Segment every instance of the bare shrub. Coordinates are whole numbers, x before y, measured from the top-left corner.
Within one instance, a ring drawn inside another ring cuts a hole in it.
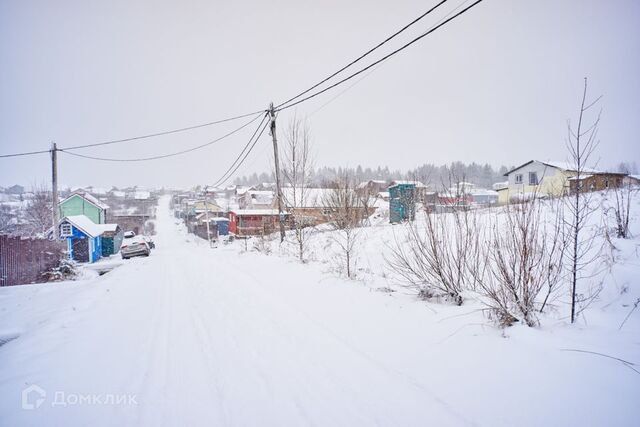
[[[423,230],[414,222],[407,224],[407,242],[396,242],[391,249],[391,257],[387,261],[391,269],[396,272],[404,279],[406,286],[417,290],[421,297],[427,299],[444,296],[455,304],[461,305],[463,301],[462,292],[475,286],[475,275],[470,273],[479,267],[478,235],[479,227],[475,212],[455,210],[449,214],[424,213],[425,225]]]
[[[484,250],[487,256],[487,261],[482,269],[476,271],[480,291],[499,324],[506,327],[518,320],[532,327],[538,324],[536,313],[538,307],[543,308],[552,292],[558,287],[562,277],[562,259],[566,253],[567,240],[562,232],[562,222],[557,212],[550,223],[546,222],[541,211],[541,202],[535,197],[530,202],[507,206],[497,222],[490,228]],[[546,286],[547,294],[542,305],[538,306],[538,296]]]
[[[614,231],[617,238],[627,239],[632,237],[629,228],[631,200],[634,191],[637,191],[632,186],[630,182],[620,187],[615,186],[609,193],[613,193],[614,199],[614,204],[607,209],[607,213],[613,217],[614,227]]]
[[[265,255],[269,255],[273,252],[272,247],[273,239],[272,235],[268,234],[262,234],[252,239],[253,249],[258,252]]]

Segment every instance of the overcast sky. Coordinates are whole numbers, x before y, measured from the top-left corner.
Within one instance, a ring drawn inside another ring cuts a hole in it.
[[[54,141],[61,147],[126,137],[195,124],[261,109],[290,97],[339,68],[435,4],[437,0],[351,1],[319,1],[297,0],[240,2],[216,1],[54,1],[0,0],[0,154],[45,149]],[[577,115],[584,77],[588,75],[590,96],[603,95],[599,157],[601,167],[609,167],[622,160],[640,160],[640,0],[486,0],[472,10],[385,63],[339,97],[342,87],[283,113],[278,118],[281,129],[294,113],[308,118],[313,135],[317,166],[378,166],[406,169],[428,162],[439,164],[455,160],[513,166],[531,159],[565,159],[566,120]],[[188,155],[143,163],[108,163],[60,155],[60,181],[66,185],[151,185],[184,186],[214,181],[224,172],[251,134],[249,128],[231,138]],[[87,155],[128,158],[168,153],[208,142],[242,123],[236,122],[169,136],[81,151]],[[0,184],[48,182],[50,175],[48,154],[0,160]],[[266,133],[240,172],[263,171],[269,167],[270,139]],[[448,0],[441,13],[420,23],[389,49],[421,33],[463,0]]]

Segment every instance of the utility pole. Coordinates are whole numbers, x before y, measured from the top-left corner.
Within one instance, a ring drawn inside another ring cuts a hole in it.
[[[209,218],[208,197],[208,186],[205,186],[204,194],[205,204],[206,227],[207,231],[207,237],[209,244],[210,248],[212,246],[211,244],[210,227]]]
[[[269,112],[271,120],[270,129],[273,143],[275,168],[276,184],[276,195],[278,204],[280,233],[281,237],[281,243],[284,241],[285,237],[284,215],[282,205],[282,195],[280,179],[280,173],[278,151],[276,132],[276,117],[273,103],[270,103]]]
[[[59,238],[60,239],[58,226],[59,222],[58,193],[58,185],[57,162],[57,151],[58,151],[56,143],[52,143],[51,155],[52,167],[52,208],[53,236],[56,242],[59,242]]]

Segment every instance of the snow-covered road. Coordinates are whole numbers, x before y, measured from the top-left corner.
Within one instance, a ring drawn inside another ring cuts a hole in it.
[[[588,402],[605,393],[619,392],[615,413],[601,420],[626,421],[638,388],[635,374],[619,364],[557,352],[552,356],[545,356],[554,344],[536,347],[537,331],[522,328],[523,339],[504,340],[495,329],[485,333],[464,321],[426,330],[418,325],[436,324],[434,314],[419,304],[370,290],[358,283],[327,279],[318,268],[260,254],[239,254],[235,248],[212,248],[188,235],[171,218],[165,199],[160,202],[155,250],[150,257],[133,259],[106,275],[92,280],[58,285],[23,286],[0,294],[0,319],[20,336],[0,348],[0,425],[167,425],[355,426],[360,425],[537,425],[553,420],[570,420],[563,409],[588,409]],[[576,398],[575,385],[553,380],[564,372],[571,381],[582,372],[591,372]],[[34,384],[26,402],[35,403],[43,390],[46,394],[39,408],[23,409],[21,392]],[[577,417],[598,422],[598,414],[588,418],[584,413]]]

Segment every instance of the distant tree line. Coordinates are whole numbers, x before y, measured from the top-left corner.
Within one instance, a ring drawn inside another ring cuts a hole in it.
[[[320,167],[311,169],[309,181],[310,185],[318,187],[330,187],[342,177],[347,176],[351,177],[357,182],[371,179],[388,181],[397,180],[417,180],[436,188],[448,185],[453,177],[459,180],[470,182],[480,187],[489,188],[495,183],[505,180],[504,174],[510,169],[503,165],[497,169],[488,164],[453,162],[448,165],[436,165],[428,163],[408,171],[390,170],[388,166],[379,166],[375,168],[358,166],[354,167]],[[274,182],[275,178],[273,173],[262,172],[236,178],[235,185],[257,185],[261,183]]]

